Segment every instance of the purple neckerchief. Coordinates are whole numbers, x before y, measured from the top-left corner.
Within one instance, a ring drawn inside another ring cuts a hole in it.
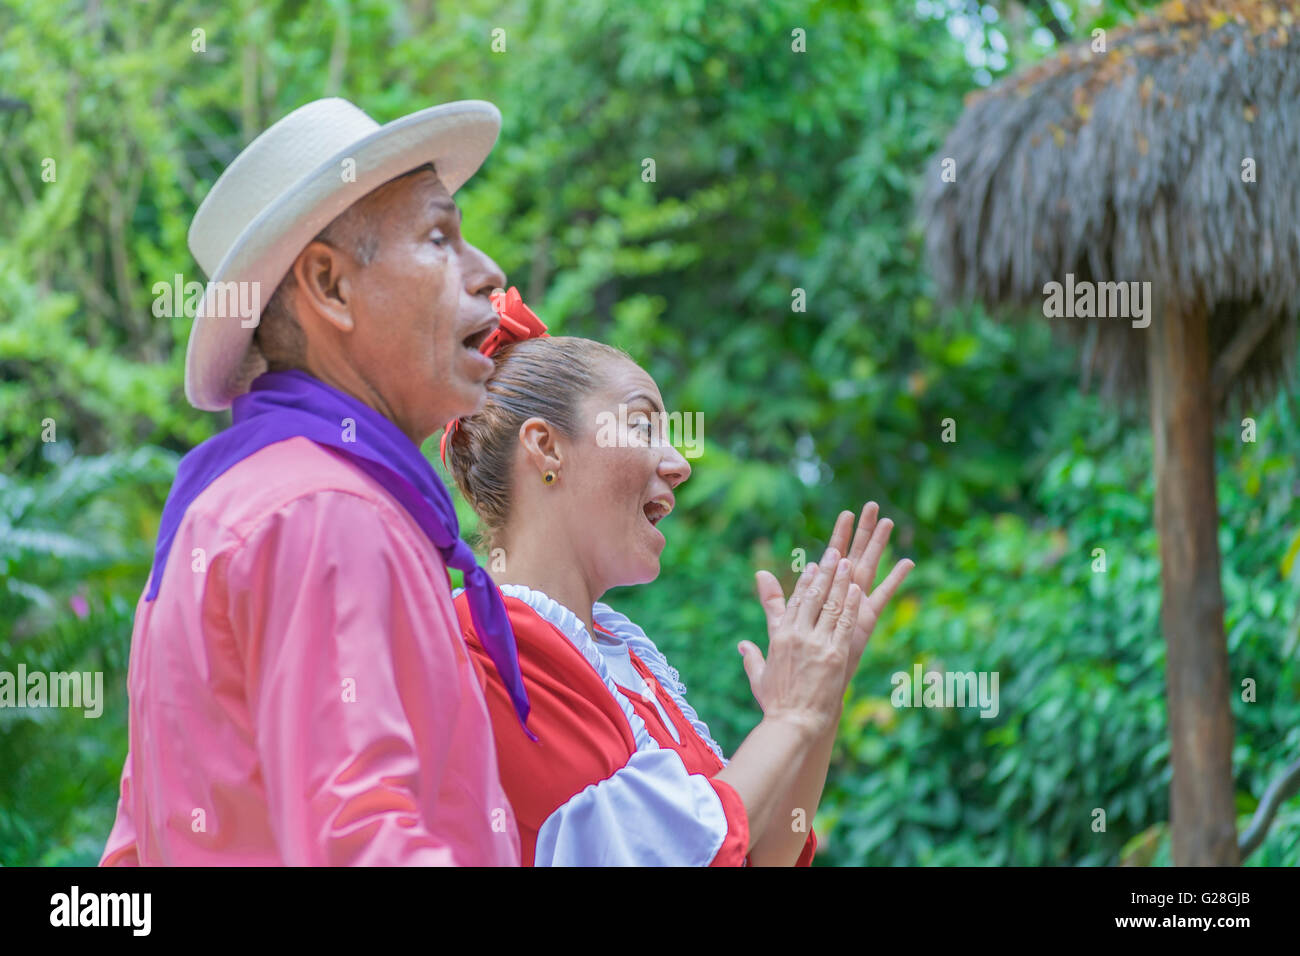
[[[389,492],[410,513],[440,553],[446,565],[463,572],[473,626],[504,683],[526,733],[536,740],[525,724],[530,708],[519,665],[515,637],[498,589],[459,534],[458,520],[450,495],[416,445],[387,418],[352,397],[299,370],[263,373],[252,382],[250,391],[233,399],[233,425],[192,449],[182,459],[163,511],[147,601],[156,598],[172,542],[188,507],[205,488],[231,467],[264,447],[299,435],[342,453]],[[354,420],[346,432],[350,440],[345,440],[345,418]]]

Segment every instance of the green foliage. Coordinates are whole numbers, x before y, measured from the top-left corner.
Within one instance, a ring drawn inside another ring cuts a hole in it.
[[[906,596],[875,638],[846,711],[840,767],[823,809],[831,860],[885,863],[1106,864],[1119,863],[1126,842],[1168,819],[1168,745],[1164,701],[1164,644],[1159,632],[1159,547],[1151,530],[1150,440],[1103,405],[1081,401],[1060,424],[1058,444],[1034,492],[1043,516],[1030,524],[1011,514],[977,516],[955,534],[950,559],[919,567]],[[1293,588],[1285,587],[1281,560],[1300,517],[1292,492],[1295,422],[1279,402],[1264,421],[1258,445],[1223,436],[1219,442],[1228,635],[1233,683],[1256,680],[1256,702],[1235,699],[1237,783],[1243,812],[1253,810],[1266,784],[1297,751],[1300,677],[1290,632],[1300,610]],[[889,705],[889,674],[914,662],[940,669],[999,671],[1002,712],[987,721],[971,710],[899,710]],[[1259,857],[1294,861],[1295,837],[1280,820]],[[1105,810],[1105,832],[1095,832],[1093,811]],[[1099,572],[1095,548],[1105,548],[1105,572]]]
[[[125,740],[126,714],[125,678],[134,602],[149,572],[158,512],[175,470],[175,455],[147,447],[136,451],[68,460],[42,480],[0,478],[0,669],[16,674],[20,662],[31,672],[101,672],[103,683],[102,714],[86,717],[84,709],[0,707],[0,865],[67,863],[92,866],[98,859],[112,823]]]
[[[1145,419],[1079,394],[1073,358],[1040,319],[1005,326],[976,310],[937,309],[922,267],[913,203],[919,177],[973,86],[1044,52],[1038,13],[997,18],[959,41],[953,4],[930,2],[713,4],[698,0],[434,4],[393,0],[222,4],[184,0],[162,5],[45,3],[0,11],[0,95],[29,102],[31,111],[0,112],[0,215],[0,474],[0,667],[103,669],[108,706],[97,721],[61,711],[0,712],[0,864],[94,862],[111,825],[125,740],[125,663],[134,604],[146,580],[157,518],[176,457],[225,423],[187,408],[181,389],[187,318],[153,316],[155,283],[202,278],[184,241],[192,212],[224,165],[264,126],[310,98],[344,94],[383,121],[447,99],[489,98],[505,116],[500,141],[481,172],[458,194],[467,238],[493,256],[554,331],[592,336],[625,348],[654,375],[671,407],[705,415],[705,453],[680,491],[658,582],[606,596],[645,627],[681,672],[697,710],[730,751],[758,720],[735,642],[765,637],[751,575],[762,566],[792,582],[796,548],[817,558],[837,512],[875,498],[898,523],[892,556],[914,556],[919,566],[877,631],[849,697],[820,817],[824,861],[843,864],[1168,863],[1168,761],[1149,447]],[[1232,680],[1254,679],[1257,702],[1234,701],[1242,824],[1270,779],[1300,748],[1296,653],[1300,632],[1295,409],[1282,399],[1258,411],[1259,443],[1219,435],[1221,525]],[[893,708],[891,675],[913,667],[999,672],[1000,713]],[[1054,4],[1074,36],[1126,21],[1144,3]],[[1300,863],[1300,820],[1292,800],[1251,863]],[[804,30],[808,53],[792,53],[793,30]],[[55,182],[40,178],[45,157],[58,162]],[[1106,573],[1093,572],[1094,548],[1106,549]],[[58,442],[42,441],[46,418],[55,420]],[[1106,831],[1093,831],[1094,808],[1106,811]]]

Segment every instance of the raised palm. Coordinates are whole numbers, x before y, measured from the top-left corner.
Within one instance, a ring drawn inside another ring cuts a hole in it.
[[[863,508],[850,546],[850,536],[853,526],[853,512],[845,510],[838,517],[827,549],[846,556],[852,564],[852,582],[857,584],[863,593],[850,646],[845,676],[846,685],[855,672],[866,645],[886,605],[915,565],[911,559],[901,559],[878,586],[874,586],[879,564],[895,523],[890,519],[879,519],[879,505],[869,501]],[[759,596],[770,621],[779,619],[785,608],[785,594],[778,579],[768,571],[759,571],[756,576]],[[748,660],[754,655],[746,654],[748,668]],[[742,644],[742,654],[747,653]]]

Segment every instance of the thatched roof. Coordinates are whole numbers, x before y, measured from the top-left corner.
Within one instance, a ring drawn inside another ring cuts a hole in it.
[[[1131,27],[1108,31],[1105,53],[1093,53],[1090,39],[968,99],[967,108],[928,171],[922,208],[931,270],[944,299],[978,299],[994,307],[1043,308],[1045,283],[1053,281],[1150,281],[1156,298],[1210,309],[1210,337],[1221,393],[1249,401],[1265,397],[1296,362],[1296,316],[1300,303],[1300,2],[1175,0]],[[1146,331],[1119,319],[1044,318],[1085,340],[1085,372],[1113,392],[1144,383]],[[955,183],[940,180],[943,158],[955,159]],[[1243,182],[1243,160],[1254,160],[1255,182]]]

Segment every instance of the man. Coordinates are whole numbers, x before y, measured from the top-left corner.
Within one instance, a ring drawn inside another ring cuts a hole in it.
[[[116,820],[101,865],[519,864],[514,816],[500,786],[488,712],[460,635],[446,568],[461,568],[485,627],[495,635],[495,665],[511,687],[520,721],[528,714],[513,641],[499,596],[459,536],[451,500],[418,446],[444,422],[479,409],[493,364],[477,348],[499,323],[488,298],[506,279],[492,259],[462,239],[453,193],[476,171],[496,142],[501,116],[489,102],[463,101],[423,110],[381,127],[349,102],[331,98],[307,104],[272,126],[232,161],[198,209],[189,232],[189,248],[211,279],[188,340],[186,398],[200,410],[233,409],[233,425],[184,457],[164,511],[151,580],[136,609],[128,678],[130,738]],[[262,289],[276,290],[262,311]]]

